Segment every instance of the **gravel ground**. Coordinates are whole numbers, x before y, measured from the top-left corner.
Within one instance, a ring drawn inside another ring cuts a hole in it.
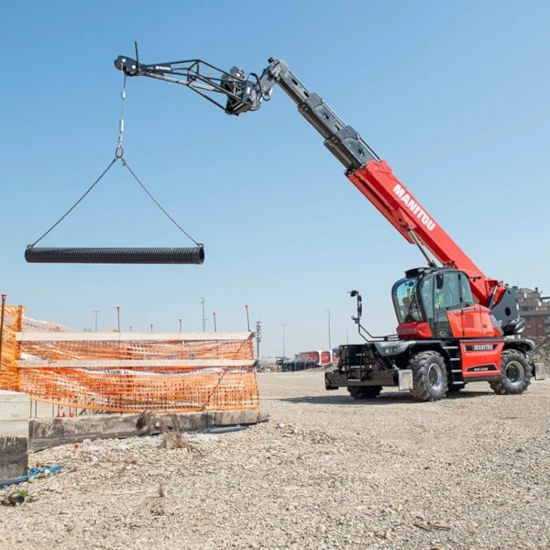
[[[230,549],[472,549],[550,549],[550,427],[549,416],[550,380],[535,382],[523,396],[496,396],[485,383],[470,384],[465,392],[436,403],[415,403],[405,394],[385,392],[374,403],[355,403],[344,390],[324,392],[321,372],[259,374],[263,406],[270,415],[270,421],[241,432],[190,437],[198,451],[165,447],[161,437],[86,442],[76,450],[74,444],[32,454],[33,464],[64,466],[62,472],[24,485],[29,497],[21,507],[0,507],[0,548],[4,549]]]

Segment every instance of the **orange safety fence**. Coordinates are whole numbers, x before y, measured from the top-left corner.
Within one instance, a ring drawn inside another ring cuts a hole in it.
[[[63,406],[112,412],[140,412],[146,409],[159,412],[196,412],[206,410],[232,410],[255,409],[259,408],[259,399],[254,368],[242,368],[237,371],[221,370],[217,372],[203,372],[199,370],[177,374],[155,374],[133,371],[123,372],[87,371],[83,369],[68,368],[44,369],[21,369],[21,388],[34,399]]]
[[[158,412],[193,412],[207,410],[238,410],[259,408],[259,393],[257,384],[252,333],[225,334],[221,333],[147,335],[136,333],[96,333],[80,332],[65,326],[32,319],[25,316],[23,307],[7,306],[5,312],[0,380],[0,388],[18,390],[29,394],[31,399],[63,406],[109,412],[140,412],[146,409]]]
[[[25,354],[54,361],[71,360],[144,360],[215,359],[254,360],[254,348],[246,341],[239,339],[230,340],[182,341],[172,341],[168,340],[162,341],[147,340],[133,341],[118,340],[108,341],[56,341],[52,342],[34,341],[26,341],[22,350]]]
[[[24,310],[23,306],[14,306],[6,305],[4,311],[4,317],[1,337],[2,343],[0,358],[0,389],[16,391],[20,391],[20,381],[17,362],[20,352],[20,345],[16,339],[16,333],[21,330]]]

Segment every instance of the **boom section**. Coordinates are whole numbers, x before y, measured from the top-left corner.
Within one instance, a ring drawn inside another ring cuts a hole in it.
[[[453,267],[464,272],[469,278],[473,294],[482,305],[488,306],[494,291],[500,289],[501,283],[497,280],[487,278],[472,260],[456,243],[407,188],[394,175],[390,166],[384,161],[371,161],[364,167],[346,174],[349,179],[368,200],[374,205],[407,241],[414,244],[416,238],[444,267]],[[493,296],[493,304],[500,296],[500,291],[498,296]]]
[[[310,93],[292,72],[288,68],[287,64],[283,61],[274,60],[270,58],[270,67],[266,70],[271,73],[285,93],[296,103],[298,110],[304,117],[321,135],[324,139],[324,144],[329,150],[344,166],[348,171],[362,168],[369,162],[373,160],[380,161],[379,157],[354,128],[342,121],[322,98],[317,93]]]
[[[280,73],[274,75],[279,85],[297,105],[299,111],[306,119],[325,139],[324,144],[346,168],[346,175],[359,190],[382,214],[409,243],[416,244],[415,237],[444,266],[457,268],[469,276],[473,294],[484,305],[488,304],[495,286],[500,286],[499,280],[488,280],[477,266],[435,220],[404,185],[396,178],[387,162],[383,161],[352,127],[344,123],[318,94],[309,92],[284,63],[270,59],[270,63],[279,63]]]

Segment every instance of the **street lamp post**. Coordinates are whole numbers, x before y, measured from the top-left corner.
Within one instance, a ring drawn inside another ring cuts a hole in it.
[[[260,345],[262,338],[262,322],[257,320],[256,325],[256,331],[257,351],[257,357],[259,360],[260,356]]]
[[[282,355],[283,361],[285,358],[285,326],[288,324],[286,323],[282,324],[281,323],[282,329]]]
[[[249,310],[248,305],[245,305],[246,313],[247,325],[247,329],[250,333],[250,327]]]
[[[120,332],[120,306],[116,306],[117,314],[117,324],[118,332]]]
[[[331,310],[327,309],[328,317],[328,334],[329,346],[329,350],[330,352],[332,348],[331,345],[331,326],[330,311]]]
[[[206,332],[206,327],[205,308],[205,301],[204,297],[201,297],[202,311],[202,324],[203,332]]]
[[[98,313],[101,311],[99,310],[94,310],[93,312],[95,315],[95,332],[99,331],[98,330]]]
[[[181,318],[177,320],[179,320],[179,332],[182,332],[182,320]]]

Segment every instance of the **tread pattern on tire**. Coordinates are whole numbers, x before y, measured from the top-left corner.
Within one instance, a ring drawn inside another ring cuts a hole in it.
[[[447,392],[448,386],[448,375],[446,363],[442,355],[436,351],[428,350],[419,353],[413,356],[409,363],[409,367],[413,372],[413,381],[414,387],[410,392],[414,399],[418,401],[435,401],[444,398]],[[428,366],[435,361],[440,365],[442,372],[442,386],[440,390],[434,391],[430,386],[428,379]]]
[[[503,350],[501,357],[501,364],[502,374],[497,380],[490,382],[490,386],[498,395],[517,395],[522,393],[529,387],[533,375],[531,366],[525,354],[520,351],[513,349]],[[522,364],[524,371],[524,379],[520,385],[512,385],[507,379],[504,374],[506,366],[512,359]]]

